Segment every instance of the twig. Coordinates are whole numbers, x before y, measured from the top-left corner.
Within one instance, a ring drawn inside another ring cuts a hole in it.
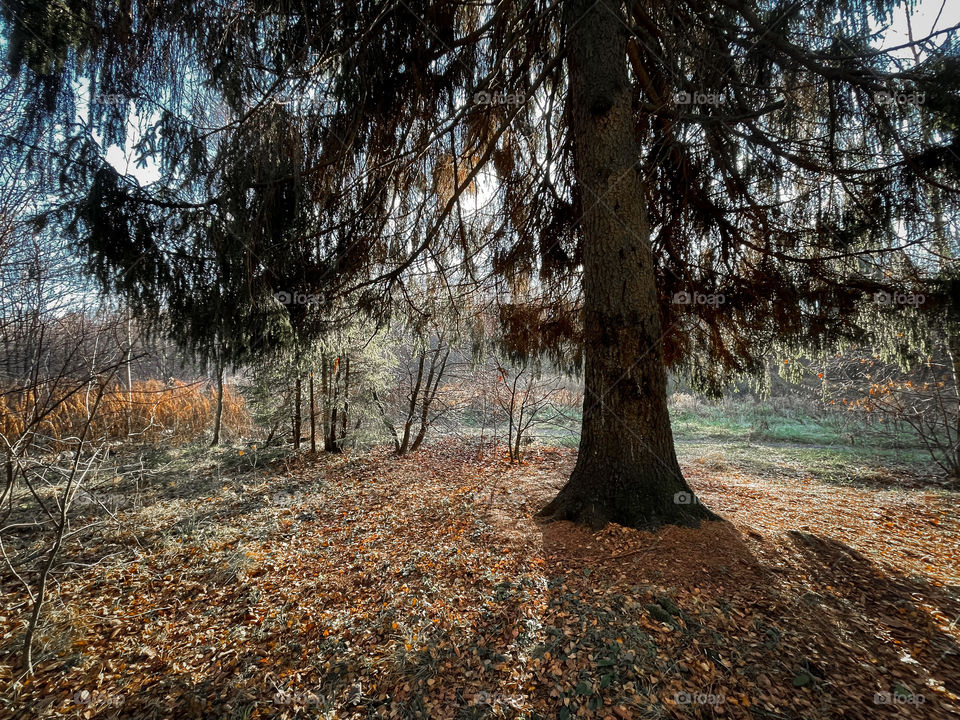
[[[644,553],[655,550],[659,542],[659,538],[650,546],[637,549],[616,555],[611,556],[607,559],[613,560]]]

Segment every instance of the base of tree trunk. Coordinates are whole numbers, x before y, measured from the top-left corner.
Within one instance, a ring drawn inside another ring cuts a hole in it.
[[[597,461],[593,459],[587,468],[576,467],[565,487],[538,513],[537,518],[544,522],[567,521],[585,525],[597,530],[612,522],[628,527],[651,531],[666,525],[697,527],[704,521],[724,520],[702,505],[679,472],[669,472],[666,468]]]

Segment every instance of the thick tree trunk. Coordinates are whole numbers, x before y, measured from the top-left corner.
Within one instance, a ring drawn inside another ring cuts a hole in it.
[[[675,453],[668,412],[656,278],[645,210],[631,104],[631,90],[626,71],[626,30],[620,18],[620,3],[613,0],[569,0],[564,17],[568,28],[569,106],[576,176],[580,185],[584,242],[585,399],[578,462],[565,488],[540,512],[543,519],[576,521],[597,528],[609,522],[651,530],[665,524],[695,525],[717,517],[697,501],[682,475]]]

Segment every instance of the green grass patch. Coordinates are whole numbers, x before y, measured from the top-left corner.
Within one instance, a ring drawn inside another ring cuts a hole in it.
[[[678,436],[677,450],[680,460],[687,464],[702,464],[716,471],[740,470],[749,474],[791,477],[808,477],[819,482],[848,485],[874,485],[906,475],[924,474],[935,475],[935,470],[928,456],[920,450],[902,450],[841,445],[832,447],[755,443],[742,440],[718,442],[716,438],[694,438]]]

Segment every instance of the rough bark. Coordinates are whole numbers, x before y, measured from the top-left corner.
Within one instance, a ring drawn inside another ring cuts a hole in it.
[[[611,0],[571,0],[564,9],[568,32],[569,106],[575,165],[584,210],[581,220],[584,242],[585,397],[581,439],[577,464],[566,486],[540,513],[545,520],[572,520],[598,528],[609,522],[651,530],[665,524],[695,525],[717,517],[697,501],[683,477],[677,461],[669,419],[656,278],[644,204],[626,64],[626,32],[620,17],[620,4]]]

